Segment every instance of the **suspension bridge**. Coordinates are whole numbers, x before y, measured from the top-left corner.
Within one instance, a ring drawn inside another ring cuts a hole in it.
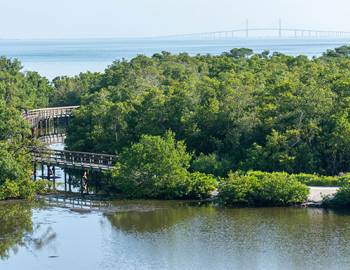
[[[303,28],[295,28],[283,27],[281,21],[279,21],[279,25],[276,27],[250,27],[247,20],[245,27],[235,29],[220,31],[216,31],[193,33],[182,34],[161,36],[154,37],[152,38],[159,39],[168,39],[172,40],[181,39],[208,40],[224,39],[245,38],[292,38],[296,39],[311,38],[350,38],[350,31],[326,30],[322,30]]]

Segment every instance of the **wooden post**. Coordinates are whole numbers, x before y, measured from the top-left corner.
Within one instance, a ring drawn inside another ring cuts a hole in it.
[[[49,115],[47,122],[48,120],[48,134],[46,135],[50,135],[51,133],[51,119]]]
[[[42,136],[41,135],[41,121],[38,121],[37,128],[38,126],[38,131],[37,134],[38,132],[38,137]]]
[[[55,166],[53,166],[53,171],[52,169],[53,175],[53,190],[55,191],[56,190],[56,186],[55,171]]]
[[[36,164],[37,166],[36,162],[33,162],[33,171],[34,181],[38,180],[37,179],[37,174],[36,167],[37,167]]]
[[[92,171],[92,176],[94,180],[94,181],[95,192],[94,192],[97,196],[98,190],[97,175],[97,173]]]
[[[59,132],[59,124],[60,120],[59,122],[60,118],[56,118],[55,125],[54,124],[55,128],[55,134],[58,134]]]
[[[55,116],[53,119],[53,133],[54,135],[58,133],[56,133],[56,127],[57,129],[56,125],[57,119]]]
[[[65,192],[67,192],[67,174],[65,169],[64,171],[64,182]]]
[[[47,165],[47,178],[49,182],[50,180],[50,165]]]
[[[90,172],[91,174],[90,169],[87,174],[86,183],[86,193],[89,194],[89,182],[91,179]]]
[[[72,192],[71,185],[71,173],[69,169],[68,174],[68,180],[69,188],[69,192]]]
[[[42,162],[41,165],[41,169],[42,173],[41,176],[42,174],[42,179],[44,179],[44,166]]]
[[[83,185],[83,176],[81,176],[80,179],[80,184],[81,194],[82,196],[84,192]]]

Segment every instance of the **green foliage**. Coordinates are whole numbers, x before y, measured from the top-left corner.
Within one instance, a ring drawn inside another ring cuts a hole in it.
[[[183,142],[176,142],[173,134],[169,132],[164,139],[158,136],[152,136],[146,135],[142,136],[139,143],[133,145],[129,148],[126,148],[120,155],[119,162],[116,166],[112,174],[114,186],[128,196],[134,198],[158,198],[171,199],[184,197],[187,192],[186,182],[191,155],[186,152],[186,148]]]
[[[130,147],[125,149],[120,155],[119,160],[112,173],[112,182],[110,185],[109,190],[119,191],[132,198],[181,199],[179,198],[193,199],[202,199],[210,197],[212,192],[217,186],[217,181],[213,176],[198,172],[190,173],[188,171],[191,155],[186,152],[186,148],[183,142],[177,142],[174,137],[173,133],[167,132],[164,138],[157,136],[146,135],[142,136],[139,143],[134,144]]]
[[[193,160],[191,165],[191,169],[194,171],[201,172],[207,174],[212,174],[218,176],[225,176],[230,167],[229,165],[229,161],[225,160],[219,160],[217,155],[215,154],[203,155],[205,154],[201,154]]]
[[[92,91],[99,83],[100,77],[99,73],[85,72],[87,73],[82,73],[78,76],[72,77],[62,76],[64,77],[57,77],[52,80],[53,86],[53,90],[50,96],[50,106],[58,107],[65,106],[80,105],[82,96],[90,90]]]
[[[336,60],[332,53],[327,53],[318,58],[310,59],[304,56],[289,56],[278,53],[268,53],[254,54],[248,49],[235,49],[218,56],[204,55],[190,56],[186,54],[173,55],[165,52],[159,53],[151,57],[139,56],[129,61],[116,61],[101,74],[86,73],[74,78],[60,78],[55,81],[57,102],[65,104],[74,95],[74,103],[81,102],[81,106],[68,130],[67,147],[73,150],[85,150],[108,153],[115,153],[138,142],[142,135],[163,136],[169,130],[174,132],[177,140],[184,141],[187,147],[195,156],[191,169],[224,177],[231,170],[240,170],[285,171],[289,173],[305,173],[325,175],[336,175],[350,170],[350,60],[347,47],[334,49]]]
[[[11,60],[4,57],[0,57],[0,100],[5,102],[9,106],[19,109],[27,109],[47,106],[50,94],[52,90],[48,80],[35,72],[21,72],[22,67],[20,62],[17,60]]]
[[[327,52],[322,55],[327,58],[328,57],[349,57],[350,55],[350,46],[346,45],[342,46],[333,50],[330,49],[326,51]]]
[[[338,190],[334,196],[328,196],[323,199],[323,204],[325,207],[334,208],[350,208],[350,182],[348,182],[348,183],[344,185]]]
[[[306,185],[301,183],[292,177],[285,173],[275,173],[251,172],[244,175],[230,173],[227,179],[221,183],[219,187],[218,202],[222,205],[230,205],[265,206],[283,206],[303,203],[307,198],[309,191]]]
[[[250,49],[246,48],[235,48],[231,50],[230,49],[230,53],[226,54],[223,55],[231,56],[235,58],[245,58],[252,55],[253,53],[254,52]]]
[[[40,181],[34,182],[30,180],[19,181],[15,181],[7,180],[1,185],[0,186],[0,200],[15,199],[23,199],[30,200],[34,198],[35,194],[45,194],[48,190],[48,183],[45,181]]]
[[[18,111],[11,107],[5,105],[3,101],[0,100],[0,199],[15,198],[28,198],[32,197],[30,180],[31,172],[31,158],[28,151],[29,143],[26,137],[28,136],[29,132],[28,127]]]
[[[44,195],[48,193],[51,190],[52,182],[44,179],[40,179],[33,182],[32,182],[34,186],[34,193],[37,194]]]
[[[29,148],[32,143],[29,138],[30,134],[29,126],[26,122],[22,115],[22,110],[31,108],[44,107],[48,105],[49,96],[52,90],[48,80],[40,76],[34,72],[21,72],[22,67],[18,60],[11,60],[0,56],[0,199],[24,198],[29,199],[33,197],[35,192],[35,185],[30,181],[31,171],[31,157],[29,153]]]
[[[4,180],[6,181],[0,186],[0,200],[15,198],[19,198],[20,196],[19,184],[16,182],[8,180]]]
[[[295,177],[298,181],[307,185],[308,186],[319,186],[334,187],[338,187],[342,186],[346,184],[350,181],[350,174],[346,174],[341,176],[324,176],[313,174],[296,174],[292,176]]]
[[[339,176],[325,176],[313,174],[308,174],[304,173],[298,174],[290,174],[278,172],[274,172],[269,174],[279,177],[291,179],[298,181],[308,186],[318,186],[333,187],[337,187],[342,186],[346,184],[350,181],[350,174],[346,174]],[[259,171],[249,171],[248,170],[247,175],[253,175],[261,179],[266,175],[266,173]]]
[[[187,188],[187,193],[186,197],[193,199],[205,199],[210,197],[212,192],[218,187],[218,183],[216,179],[211,175],[206,174],[198,172],[193,172],[195,173],[190,173],[188,177]]]

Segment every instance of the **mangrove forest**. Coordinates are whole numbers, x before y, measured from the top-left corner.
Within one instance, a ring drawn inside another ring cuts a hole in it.
[[[241,204],[248,205],[289,205],[305,201],[308,193],[307,185],[320,185],[343,186],[342,191],[349,200],[350,158],[350,46],[345,46],[324,52],[320,57],[291,56],[275,52],[254,53],[251,49],[233,49],[220,55],[201,55],[191,56],[185,53],[175,55],[165,52],[155,54],[151,57],[140,55],[130,60],[115,61],[102,72],[86,72],[74,77],[62,76],[49,81],[35,72],[23,72],[20,61],[13,59],[0,58],[0,199],[15,198],[30,198],[43,189],[44,182],[33,182],[30,149],[39,143],[30,136],[30,128],[22,116],[25,111],[36,108],[78,105],[67,128],[65,146],[68,150],[116,155],[117,160],[112,170],[106,173],[101,181],[101,192],[124,195],[131,198],[183,199],[206,199],[215,191],[219,192],[218,201],[225,205]]]

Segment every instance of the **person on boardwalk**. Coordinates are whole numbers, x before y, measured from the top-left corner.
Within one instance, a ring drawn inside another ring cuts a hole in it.
[[[53,176],[53,172],[51,168],[49,166],[48,171],[48,180],[50,180]]]
[[[83,185],[82,189],[83,187],[83,192],[86,191],[87,191],[88,177],[87,171],[84,171],[83,178]]]

